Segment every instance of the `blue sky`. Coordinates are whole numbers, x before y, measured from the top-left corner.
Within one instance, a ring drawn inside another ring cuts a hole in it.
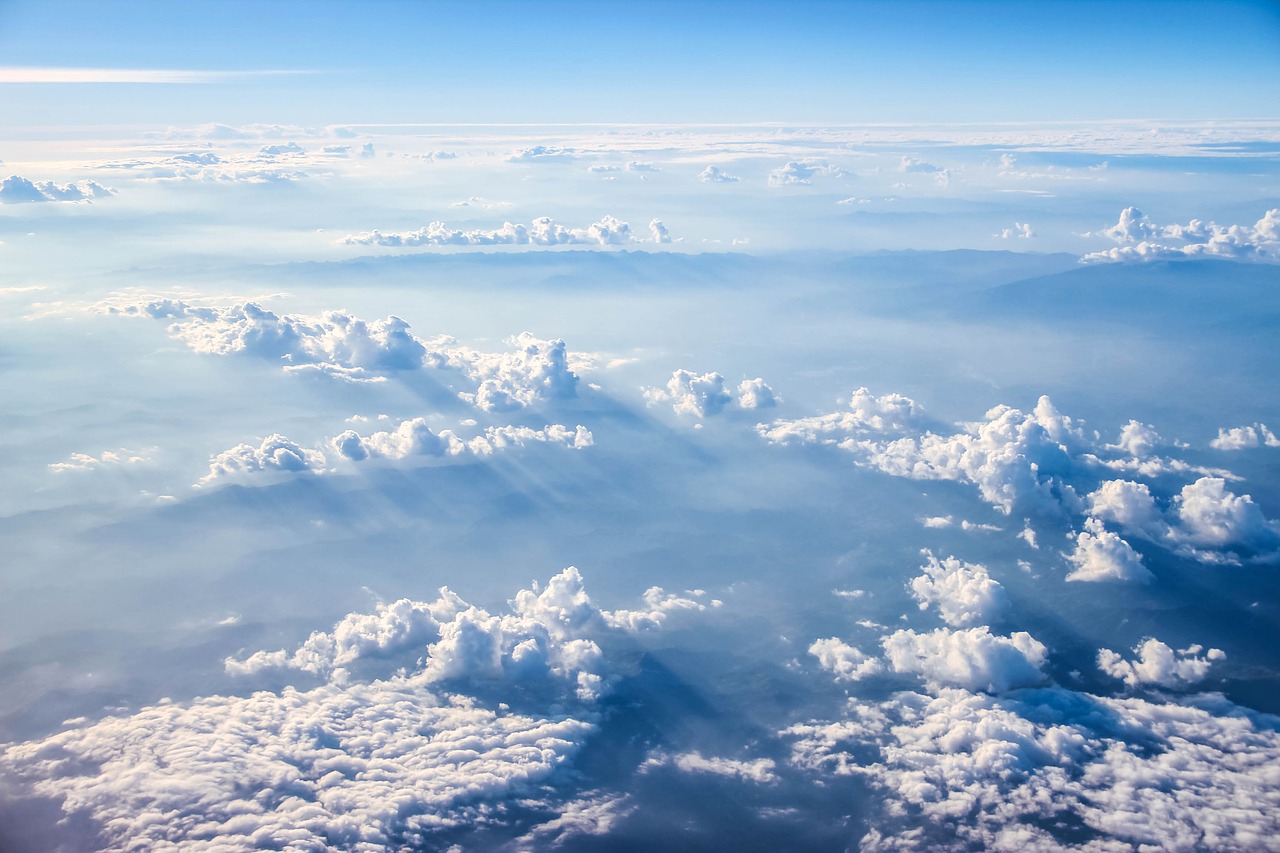
[[[303,76],[228,79],[190,90],[8,84],[0,94],[8,112],[41,124],[136,122],[153,120],[419,122],[970,122],[1136,118],[1257,118],[1276,114],[1277,94],[1265,81],[1280,78],[1280,12],[1274,3],[1243,2],[897,3],[648,3],[641,6],[570,2],[541,8],[521,3],[130,3],[10,2],[0,4],[0,65],[23,66],[307,71]]]

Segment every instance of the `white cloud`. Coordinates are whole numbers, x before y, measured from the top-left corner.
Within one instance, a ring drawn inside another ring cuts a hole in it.
[[[774,187],[804,185],[810,185],[816,176],[838,178],[845,177],[847,173],[839,167],[831,164],[824,160],[813,160],[797,161],[793,160],[771,171],[768,177],[768,184]]]
[[[542,340],[526,332],[506,340],[510,352],[483,352],[462,346],[448,336],[426,341],[410,333],[408,323],[396,316],[369,322],[344,312],[330,312],[318,316],[279,314],[252,302],[226,307],[201,307],[180,299],[165,298],[115,304],[105,302],[98,310],[125,315],[171,320],[169,332],[197,352],[224,355],[241,353],[286,361],[286,372],[318,372],[349,381],[367,381],[385,374],[430,368],[454,371],[468,381],[468,390],[459,392],[459,397],[486,411],[512,411],[547,399],[575,397],[578,380],[563,340]]]
[[[678,414],[685,414],[701,417],[719,414],[732,400],[732,396],[724,388],[724,376],[715,372],[698,374],[682,369],[676,369],[665,388],[648,388],[643,393],[650,405],[663,402],[671,402],[673,410]]]
[[[375,432],[364,436],[354,430],[347,430],[331,439],[330,443],[340,456],[353,461],[362,461],[370,458],[396,460],[417,457],[455,457],[463,455],[488,456],[512,446],[523,446],[529,443],[559,444],[572,449],[582,449],[593,445],[592,433],[581,425],[573,430],[557,423],[538,430],[522,426],[491,426],[478,436],[462,439],[451,430],[433,431],[424,417],[404,420],[392,430]]]
[[[648,588],[643,595],[643,609],[628,610],[602,611],[602,617],[609,626],[633,632],[642,632],[660,628],[673,614],[702,612],[722,606],[722,602],[716,598],[703,602],[707,595],[704,590],[687,590],[684,594],[668,593],[662,588],[657,586]]]
[[[505,158],[507,162],[535,163],[567,161],[575,158],[579,152],[572,148],[553,146],[536,145],[526,148],[515,149]]]
[[[1095,697],[1051,687],[996,697],[946,689],[933,696],[905,693],[879,703],[849,703],[847,719],[795,726],[783,733],[794,739],[791,763],[814,772],[862,776],[883,799],[858,847],[864,851],[943,850],[1211,850],[1241,853],[1266,848],[1280,830],[1280,787],[1267,783],[1269,767],[1280,765],[1280,738],[1273,718],[1235,706],[1219,696],[1198,697],[1180,705]]]
[[[591,794],[560,806],[558,817],[537,826],[517,840],[517,844],[534,845],[534,850],[560,846],[575,837],[608,835],[616,824],[634,812],[638,808],[629,795]]]
[[[660,219],[655,218],[650,221],[649,226],[651,243],[660,244],[672,243],[672,239],[669,231]]]
[[[1187,225],[1156,225],[1144,214],[1132,206],[1123,210],[1115,226],[1084,236],[1104,236],[1119,244],[1113,249],[1086,254],[1082,261],[1143,261],[1170,258],[1212,256],[1275,262],[1280,259],[1280,208],[1270,209],[1252,225],[1235,225],[1223,226],[1193,218]]]
[[[836,681],[857,681],[879,672],[883,669],[883,665],[879,659],[865,654],[859,649],[848,644],[837,638],[828,638],[815,641],[808,649],[809,653],[817,658],[820,666],[834,675]]]
[[[1024,239],[1029,239],[1035,236],[1031,225],[1027,223],[1015,223],[1013,228],[1004,228],[995,235],[1003,239],[1017,238]]]
[[[1242,547],[1262,550],[1276,547],[1280,542],[1275,526],[1264,518],[1261,511],[1249,495],[1237,496],[1225,487],[1225,482],[1221,478],[1205,477],[1185,487],[1174,500],[1171,509],[1177,521],[1171,532],[1173,540],[1195,547],[1222,548]]]
[[[702,182],[727,183],[734,183],[739,182],[739,178],[723,171],[718,167],[714,165],[708,165],[698,176]]]
[[[83,453],[72,453],[65,462],[51,463],[47,466],[51,471],[59,473],[94,470],[104,468],[144,463],[149,461],[148,457],[141,452],[121,448],[114,451],[104,451],[97,456]]]
[[[943,622],[953,627],[971,627],[988,623],[999,616],[1007,605],[1007,598],[1001,585],[991,577],[987,568],[981,564],[966,563],[952,556],[940,561],[927,549],[924,553],[927,561],[921,568],[924,574],[913,579],[909,585],[922,610],[935,605]]]
[[[506,222],[498,229],[485,229],[463,230],[451,228],[442,222],[436,221],[416,231],[384,233],[376,230],[346,235],[340,242],[347,245],[375,245],[387,247],[515,245],[546,246],[578,244],[606,246],[627,244],[644,241],[634,235],[630,224],[608,215],[582,229],[565,227],[549,217],[538,217],[528,225]]]
[[[48,180],[34,182],[20,176],[13,175],[0,182],[0,203],[89,202],[94,199],[108,197],[116,194],[115,190],[91,180],[85,180],[64,185]]]
[[[303,447],[278,433],[266,437],[259,446],[243,443],[211,457],[209,473],[200,480],[198,484],[208,484],[221,479],[263,472],[296,473],[306,471],[318,473],[323,469],[325,458],[323,452]]]
[[[1167,444],[1154,427],[1131,419],[1122,429],[1119,437],[1115,445],[1108,445],[1108,449],[1113,449],[1125,451],[1135,458],[1147,458],[1151,456],[1156,448]]]
[[[1123,539],[1116,533],[1106,530],[1103,522],[1096,518],[1090,517],[1084,521],[1084,529],[1076,535],[1074,550],[1066,558],[1077,568],[1066,577],[1067,581],[1113,581],[1146,583],[1152,579],[1139,554]]]
[[[1186,649],[1176,651],[1167,645],[1153,638],[1149,638],[1133,649],[1136,659],[1127,661],[1119,654],[1109,649],[1100,649],[1097,660],[1099,668],[1109,676],[1122,680],[1131,687],[1153,685],[1168,688],[1182,688],[1203,680],[1214,662],[1225,659],[1226,655],[1219,649],[1210,649],[1202,655],[1203,647],[1194,645]]]
[[[682,753],[673,755],[660,751],[648,758],[640,767],[640,772],[645,772],[651,768],[673,766],[682,772],[692,774],[708,774],[761,784],[777,782],[778,778],[774,772],[776,766],[774,761],[767,759],[744,760],[721,757],[705,757],[699,752]]]
[[[505,201],[495,201],[476,196],[472,196],[464,200],[451,203],[450,207],[478,207],[486,209],[512,207],[513,203]]]
[[[944,628],[923,634],[910,630],[899,630],[881,640],[886,659],[895,672],[919,674],[935,689],[944,686],[957,686],[965,689],[1001,693],[1016,687],[1038,684],[1045,680],[1041,668],[1046,659],[1046,647],[1026,632],[1016,632],[1008,636],[993,635],[985,625],[963,630]]]
[[[779,399],[771,387],[762,378],[758,378],[743,380],[737,388],[739,406],[744,409],[752,409],[771,408],[776,406]]]
[[[1233,451],[1256,448],[1261,446],[1272,447],[1280,447],[1280,440],[1264,423],[1255,424],[1227,429],[1220,428],[1217,437],[1210,442],[1211,447],[1218,450]]]
[[[778,420],[769,425],[758,425],[757,430],[761,436],[772,443],[840,443],[852,435],[868,432],[881,432],[914,428],[922,422],[923,411],[915,401],[902,395],[894,393],[876,397],[865,387],[860,387],[852,395],[846,411],[793,420]]]

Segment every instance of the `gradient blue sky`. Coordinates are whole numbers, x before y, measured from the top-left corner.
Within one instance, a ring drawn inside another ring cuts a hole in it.
[[[0,2],[0,66],[139,68],[222,71],[293,70],[310,74],[235,78],[194,85],[90,84],[3,84],[0,104],[12,124],[262,122],[1000,122],[1138,118],[1261,118],[1277,115],[1280,93],[1280,5],[1270,2],[1007,2],[607,3],[305,2],[246,3]]]

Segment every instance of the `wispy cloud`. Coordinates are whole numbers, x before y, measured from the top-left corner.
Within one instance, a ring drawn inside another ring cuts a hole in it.
[[[0,66],[0,83],[110,83],[177,84],[208,83],[250,77],[309,74],[311,71],[287,70],[211,71],[205,70],[114,68],[32,67],[18,66]]]

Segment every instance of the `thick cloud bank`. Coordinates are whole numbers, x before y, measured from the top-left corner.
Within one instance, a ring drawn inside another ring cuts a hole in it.
[[[861,843],[861,850],[1128,850],[1139,849],[1249,851],[1269,848],[1280,829],[1280,785],[1275,784],[1275,767],[1280,766],[1280,719],[1249,711],[1214,695],[1194,697],[1179,705],[1135,699],[1108,699],[1055,688],[1021,690],[997,696],[944,688],[933,695],[902,693],[882,703],[849,702],[845,719],[794,726],[783,734],[794,739],[791,763],[816,773],[862,777],[884,797]]]
[[[572,807],[546,786],[573,758],[597,726],[595,702],[610,687],[610,667],[598,642],[628,620],[629,611],[601,612],[586,594],[580,574],[573,568],[515,595],[509,614],[495,615],[468,604],[445,588],[431,604],[402,600],[344,618],[330,631],[315,633],[293,652],[261,652],[227,662],[228,670],[242,675],[297,671],[326,679],[321,686],[155,705],[67,730],[41,741],[11,745],[0,750],[0,767],[9,778],[29,780],[35,793],[61,799],[65,813],[88,815],[112,848],[208,850],[249,849],[316,849],[361,850],[444,847],[437,839],[446,830],[555,819],[534,833],[543,837],[572,833],[570,815],[607,830],[608,816],[626,813],[613,798]],[[500,696],[523,685],[542,688],[547,704],[544,712],[519,712],[446,691],[488,687]],[[704,759],[706,772],[737,772],[767,779],[768,765]],[[507,803],[519,799],[521,818],[510,816]],[[705,769],[688,756],[682,758],[695,771]]]

